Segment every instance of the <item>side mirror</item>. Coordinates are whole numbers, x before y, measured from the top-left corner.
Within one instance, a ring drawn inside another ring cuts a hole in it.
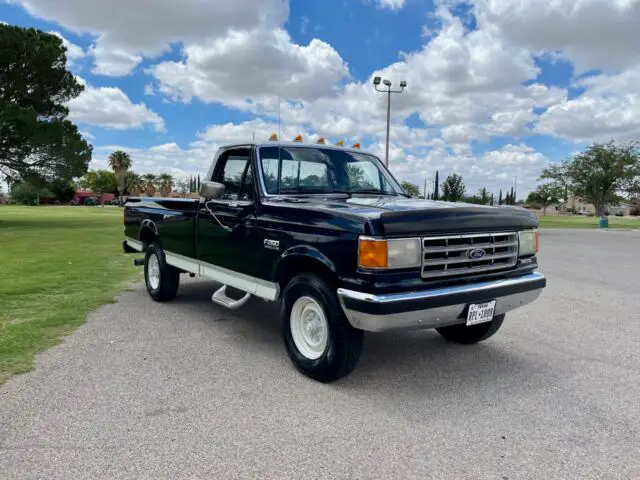
[[[224,195],[225,191],[225,185],[220,183],[210,181],[206,181],[201,183],[200,190],[200,195],[205,198],[209,199],[213,199],[220,198]]]

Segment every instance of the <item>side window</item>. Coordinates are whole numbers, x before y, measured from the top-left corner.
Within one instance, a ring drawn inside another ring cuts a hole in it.
[[[242,187],[240,193],[240,200],[253,201],[254,197],[254,178],[253,173],[252,166],[250,162],[248,162],[248,166]]]
[[[253,197],[253,176],[249,167],[246,178],[244,178],[245,171],[249,162],[249,154],[248,150],[230,151],[224,160],[224,165],[222,169],[218,171],[214,180],[225,185],[225,194],[223,199],[234,200],[251,200]]]

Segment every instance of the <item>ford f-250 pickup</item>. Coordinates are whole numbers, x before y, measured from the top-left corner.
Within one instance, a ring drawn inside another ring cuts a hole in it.
[[[296,369],[319,382],[330,382],[353,372],[360,355],[365,331],[381,332],[402,329],[436,329],[446,340],[469,345],[487,339],[497,332],[509,311],[534,301],[546,285],[546,278],[536,270],[539,239],[537,218],[525,210],[410,198],[379,158],[360,149],[308,143],[271,141],[267,143],[232,145],[219,149],[201,186],[199,199],[143,197],[129,198],[124,208],[124,251],[145,253],[134,264],[143,265],[147,292],[154,300],[162,302],[175,298],[181,273],[210,278],[223,286],[216,288],[211,300],[225,308],[237,309],[253,296],[280,303],[281,325],[285,348]]]

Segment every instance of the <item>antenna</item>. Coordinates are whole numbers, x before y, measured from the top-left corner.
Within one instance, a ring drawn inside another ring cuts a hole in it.
[[[279,93],[278,95],[278,138],[282,138],[281,135],[281,116],[280,107],[281,101]]]
[[[278,156],[277,185],[276,183],[277,188],[276,192],[279,196],[280,190],[282,171],[281,147],[278,144]],[[278,138],[281,139],[281,122],[280,105],[281,103],[280,94],[278,94]]]

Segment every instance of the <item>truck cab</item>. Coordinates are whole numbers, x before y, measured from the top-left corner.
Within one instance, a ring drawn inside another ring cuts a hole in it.
[[[124,210],[124,251],[145,253],[136,263],[144,266],[147,289],[154,301],[169,301],[177,294],[180,275],[186,273],[208,278],[221,284],[212,295],[212,301],[226,308],[239,308],[252,296],[280,303],[283,340],[290,359],[300,372],[322,382],[332,381],[351,373],[357,365],[365,332],[410,329],[436,329],[446,340],[471,345],[495,335],[509,311],[536,300],[547,283],[537,268],[539,238],[537,217],[525,210],[410,198],[379,158],[358,148],[296,142],[272,142],[222,146],[216,155],[202,183],[199,199],[129,197]],[[241,298],[233,298],[227,287],[241,291]]]

